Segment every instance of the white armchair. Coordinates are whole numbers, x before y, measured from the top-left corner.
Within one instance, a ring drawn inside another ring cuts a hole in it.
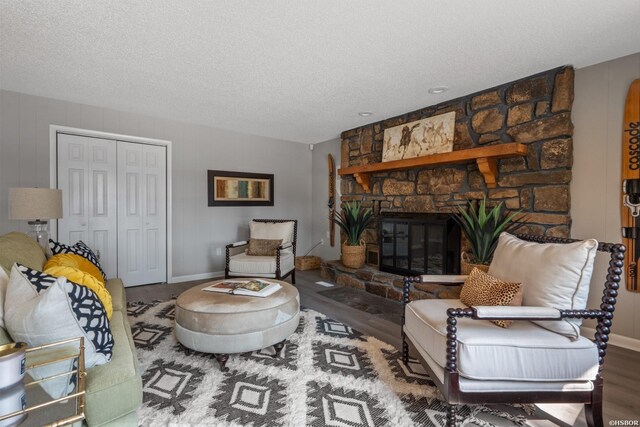
[[[602,426],[603,365],[622,271],[625,248],[622,244],[599,243],[596,250],[610,254],[609,267],[605,281],[602,302],[599,309],[585,309],[593,261],[590,252],[595,256],[595,240],[590,249],[572,261],[562,257],[584,243],[575,240],[525,235],[518,241],[530,246],[495,255],[489,273],[505,281],[523,283],[523,306],[468,307],[459,300],[408,300],[413,283],[434,282],[430,276],[405,277],[403,297],[404,311],[402,322],[403,362],[408,363],[410,344],[449,404],[447,426],[456,426],[456,404],[529,403],[584,403],[588,426]],[[579,322],[586,318],[597,319],[598,324],[593,341],[579,335]],[[552,301],[535,304],[530,303],[548,297],[564,287],[567,292],[574,288],[567,305]],[[502,328],[489,321],[498,319],[515,320],[509,329]],[[548,285],[546,290],[533,288]],[[536,243],[551,243],[557,245],[540,245]],[[540,273],[532,277],[535,268]]]
[[[281,280],[290,275],[292,284],[295,284],[295,260],[297,237],[297,220],[265,219],[255,219],[250,222],[250,239],[282,240],[281,244],[276,250],[274,256],[262,256],[248,255],[246,250],[249,242],[243,241],[232,243],[226,246],[226,257],[225,278],[236,277],[258,277],[273,278]]]

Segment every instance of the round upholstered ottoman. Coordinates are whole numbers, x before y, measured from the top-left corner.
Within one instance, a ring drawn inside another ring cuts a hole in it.
[[[211,282],[199,285],[182,293],[176,301],[175,316],[175,332],[177,340],[184,346],[197,351],[215,354],[222,370],[230,354],[253,351],[275,346],[275,357],[278,357],[286,339],[296,330],[299,322],[299,295],[297,289],[288,283],[269,279],[269,281],[281,283],[282,288],[273,294],[263,298],[229,294],[201,290],[216,282]]]

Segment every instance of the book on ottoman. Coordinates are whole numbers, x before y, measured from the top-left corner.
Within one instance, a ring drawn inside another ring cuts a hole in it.
[[[258,279],[253,279],[251,280],[226,280],[211,285],[202,289],[204,291],[227,293],[229,294],[262,297],[266,297],[276,292],[281,288],[281,284]]]

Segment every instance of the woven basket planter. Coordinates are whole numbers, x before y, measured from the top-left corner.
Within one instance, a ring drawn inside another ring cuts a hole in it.
[[[485,264],[477,264],[469,262],[469,256],[463,252],[461,258],[461,275],[469,275],[473,269],[473,268],[477,268],[485,273],[488,272],[489,265]]]
[[[365,263],[365,257],[366,245],[364,240],[360,240],[360,244],[356,246],[347,245],[345,240],[341,247],[341,258],[342,264],[346,267],[356,269],[362,268]]]

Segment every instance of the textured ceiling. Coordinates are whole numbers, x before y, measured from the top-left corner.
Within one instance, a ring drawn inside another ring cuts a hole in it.
[[[336,137],[341,131],[467,94],[565,64],[582,67],[640,51],[640,0],[480,0],[476,1],[426,0],[392,1],[373,0],[165,1],[52,1],[0,0],[0,88],[183,121],[306,143],[315,143]],[[430,95],[427,89],[441,84],[452,88],[444,94]],[[358,111],[373,111],[372,117],[359,117]]]

